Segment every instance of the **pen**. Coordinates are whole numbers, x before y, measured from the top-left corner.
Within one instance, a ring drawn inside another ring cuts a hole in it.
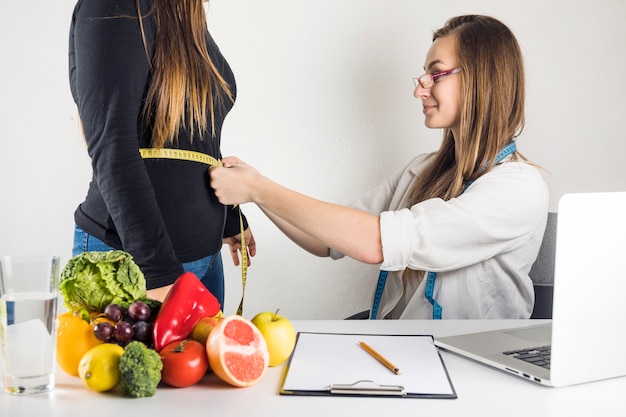
[[[360,340],[359,344],[363,349],[380,362],[386,367],[397,375],[401,375],[401,370],[390,362],[385,358],[364,342]]]

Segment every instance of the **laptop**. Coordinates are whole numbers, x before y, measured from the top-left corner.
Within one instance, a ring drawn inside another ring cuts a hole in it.
[[[626,192],[576,193],[563,195],[559,201],[556,239],[554,291],[552,320],[546,323],[524,327],[437,338],[434,342],[438,347],[540,384],[555,387],[578,384],[626,375]]]

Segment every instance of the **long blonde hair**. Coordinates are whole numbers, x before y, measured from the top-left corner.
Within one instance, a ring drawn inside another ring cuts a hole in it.
[[[450,129],[444,129],[442,144],[421,177],[417,179],[407,197],[407,207],[430,198],[450,199],[459,196],[464,186],[487,172],[493,167],[497,153],[522,132],[524,125],[524,108],[525,90],[523,58],[518,42],[508,27],[492,17],[476,15],[466,15],[449,19],[442,28],[434,32],[433,41],[444,36],[454,36],[456,40],[456,51],[462,71],[458,75],[460,79],[460,137],[455,138]],[[525,160],[521,154],[515,153],[513,157]]]
[[[156,21],[156,34],[154,42],[154,51],[151,61],[150,81],[142,114],[143,123],[152,130],[152,147],[160,148],[175,141],[181,128],[187,128],[192,138],[194,133],[201,134],[209,129],[208,121],[210,117],[210,127],[213,137],[216,131],[215,120],[216,108],[223,106],[226,99],[234,100],[230,87],[224,79],[208,53],[206,41],[206,17],[202,0],[153,0],[153,10]],[[144,45],[148,54],[147,44],[142,24],[141,29]],[[140,23],[142,16],[139,4],[141,0],[136,0]]]

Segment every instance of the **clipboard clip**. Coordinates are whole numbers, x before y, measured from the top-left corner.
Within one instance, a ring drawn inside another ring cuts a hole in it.
[[[404,396],[405,394],[404,386],[394,385],[384,385],[378,384],[371,380],[361,380],[351,384],[330,384],[330,390],[331,394],[356,395],[372,395],[395,396]]]

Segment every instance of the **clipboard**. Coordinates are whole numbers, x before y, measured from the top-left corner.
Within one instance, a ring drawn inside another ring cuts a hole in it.
[[[431,335],[395,335],[298,332],[295,348],[284,369],[279,394],[284,395],[418,398],[456,399],[457,395],[442,359]],[[401,374],[397,375],[374,358],[359,345],[362,340],[402,370]]]

